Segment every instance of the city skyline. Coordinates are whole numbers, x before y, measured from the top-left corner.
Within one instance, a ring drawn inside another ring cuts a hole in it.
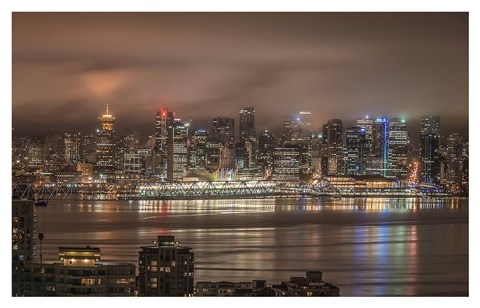
[[[86,132],[97,126],[95,120],[108,102],[118,119],[117,131],[136,130],[147,134],[154,131],[155,112],[166,105],[184,120],[194,119],[193,128],[208,128],[214,116],[234,117],[238,125],[238,111],[244,106],[253,106],[256,111],[257,133],[266,129],[280,131],[283,116],[304,110],[312,112],[316,118],[312,128],[318,131],[330,118],[341,118],[347,127],[366,114],[382,116],[407,118],[411,131],[418,131],[421,116],[437,113],[442,119],[442,136],[457,132],[468,138],[468,13],[194,13],[13,13],[13,126],[16,133],[24,134],[43,129],[54,132],[73,130]],[[51,113],[62,114],[51,122]]]

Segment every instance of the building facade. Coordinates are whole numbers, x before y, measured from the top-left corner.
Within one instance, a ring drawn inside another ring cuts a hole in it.
[[[139,296],[193,296],[194,284],[194,253],[190,247],[179,246],[179,242],[175,241],[174,236],[158,236],[156,242],[151,246],[142,246],[139,255]]]
[[[30,263],[26,265],[25,276],[25,296],[110,296],[132,296],[136,295],[136,287],[135,264],[104,264],[100,261],[101,255],[100,249],[88,246],[84,247],[59,247],[59,262],[39,264],[40,263]]]

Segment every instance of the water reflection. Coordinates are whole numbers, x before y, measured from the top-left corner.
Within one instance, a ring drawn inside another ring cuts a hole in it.
[[[276,283],[291,276],[304,275],[305,270],[322,270],[325,278],[340,286],[342,295],[367,296],[397,295],[464,294],[468,291],[468,202],[461,199],[343,199],[290,198],[292,199],[179,201],[88,201],[64,203],[60,202],[49,203],[44,245],[44,259],[55,259],[59,246],[91,245],[102,248],[102,260],[138,263],[138,246],[151,244],[157,235],[171,234],[184,244],[193,247],[195,254],[195,280],[238,280],[265,279]]]

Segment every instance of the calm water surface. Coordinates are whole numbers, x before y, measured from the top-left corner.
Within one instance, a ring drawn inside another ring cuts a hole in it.
[[[290,199],[178,201],[50,201],[45,213],[40,209],[38,213],[40,229],[45,215],[44,260],[52,261],[57,259],[58,246],[80,246],[89,245],[101,248],[103,262],[125,262],[138,263],[139,246],[151,244],[157,235],[172,235],[184,245],[192,247],[195,254],[195,281],[214,280],[249,281],[253,279],[265,279],[270,283],[275,283],[293,276],[303,276],[306,270],[322,270],[325,279],[340,287],[342,296],[405,296],[468,295],[468,200],[456,199],[350,199],[336,200],[323,199]]]

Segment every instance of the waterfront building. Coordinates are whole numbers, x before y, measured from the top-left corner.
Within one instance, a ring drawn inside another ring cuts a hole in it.
[[[73,167],[69,167],[69,168],[55,172],[54,176],[57,183],[78,183],[82,181],[82,172],[78,171],[76,171]]]
[[[33,200],[12,200],[12,296],[20,296],[24,295],[25,285],[25,281],[24,272],[26,263],[35,261],[35,249],[36,223]]]
[[[238,169],[235,175],[236,180],[241,181],[246,181],[263,180],[263,173],[261,168],[259,167],[251,167],[253,168],[248,168]]]
[[[234,119],[229,117],[218,117],[213,119],[212,124],[212,140],[221,142],[224,145],[234,145]]]
[[[59,247],[59,262],[39,264],[40,263],[30,263],[26,264],[25,275],[25,296],[135,296],[136,288],[135,264],[104,264],[100,261],[101,255],[100,249],[93,247],[87,246],[85,247]]]
[[[173,236],[158,236],[156,242],[150,246],[142,246],[139,252],[139,272],[138,287],[140,296],[193,296],[194,280],[194,254],[191,247],[180,246]]]
[[[352,175],[348,176],[329,176],[322,178],[329,183],[336,193],[340,195],[361,197],[374,196],[395,196],[399,197],[410,196],[415,196],[415,191],[407,187],[400,186],[394,179],[392,179],[378,175]]]
[[[440,123],[439,116],[430,115],[428,116],[422,117],[421,123],[420,146],[421,174],[422,174],[421,178],[422,182],[429,183],[440,183],[440,154],[439,156]]]
[[[328,145],[327,152],[327,160],[328,168],[327,173],[330,175],[344,174],[343,156],[344,140],[343,128],[343,124],[341,119],[331,119],[324,125],[323,130],[323,134],[325,138],[326,144]]]
[[[272,179],[275,180],[298,181],[300,177],[300,152],[298,146],[288,145],[283,146],[275,148],[273,156],[273,168]]]
[[[240,142],[244,143],[249,140],[256,137],[255,122],[255,111],[253,107],[245,107],[240,110],[239,119],[239,136]]]
[[[108,105],[107,103],[106,113],[98,118],[101,124],[101,128],[97,129],[96,140],[96,161],[97,167],[104,167],[111,168],[115,167],[116,151],[116,145],[114,131],[113,126],[115,122],[115,118],[111,113],[110,115]]]
[[[366,133],[366,129],[361,127],[351,127],[346,129],[345,136],[345,150],[344,155],[346,175],[359,175],[364,174],[365,170],[365,159]]]
[[[388,124],[388,166],[387,177],[401,179],[405,179],[408,174],[408,160],[409,138],[407,128],[407,121],[402,118],[391,118]]]
[[[168,132],[167,145],[168,152],[167,165],[167,179],[170,181],[181,181],[187,170],[188,156],[187,150],[188,128],[185,124],[178,119],[175,119],[173,125],[169,128]]]

